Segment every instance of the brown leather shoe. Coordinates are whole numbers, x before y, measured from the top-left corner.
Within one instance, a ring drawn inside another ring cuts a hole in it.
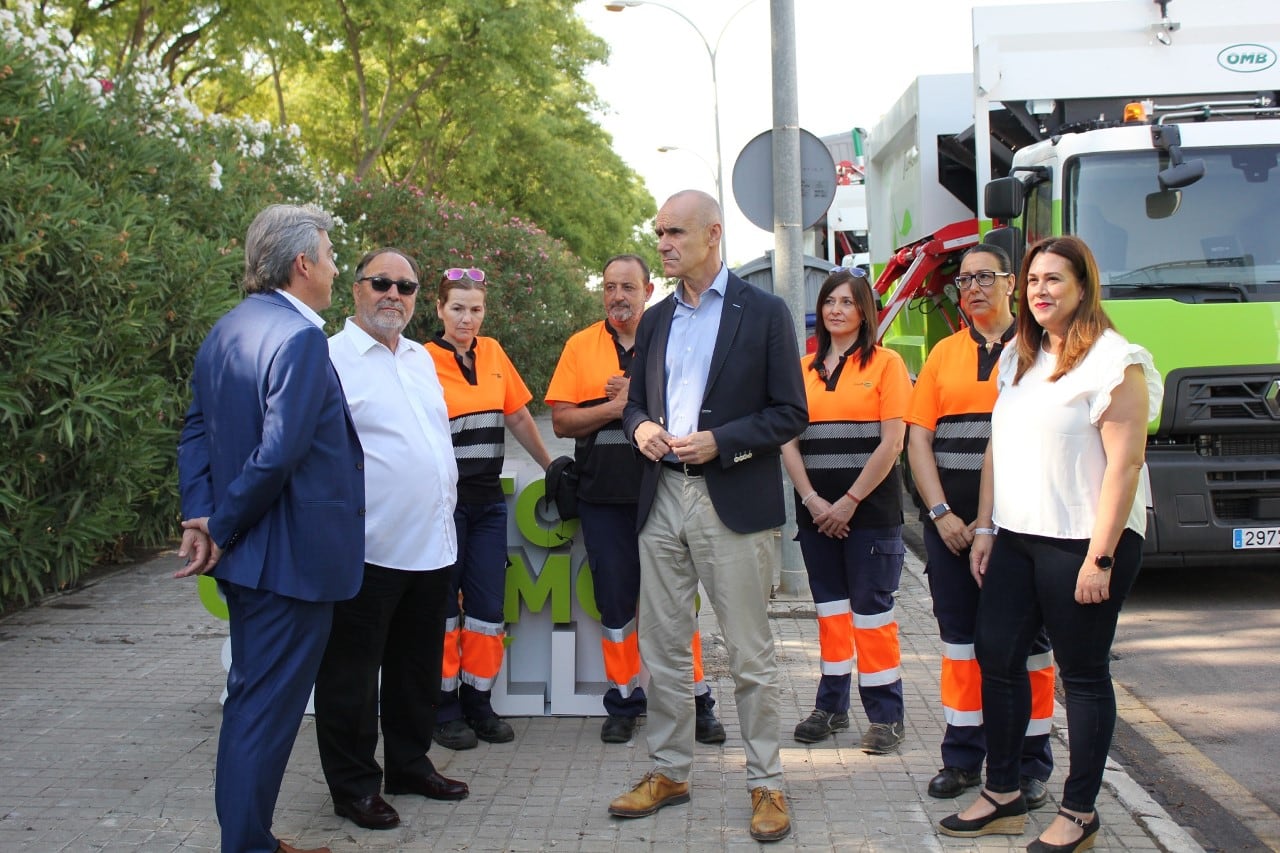
[[[664,806],[689,802],[689,782],[676,783],[657,771],[649,771],[630,792],[614,799],[609,806],[609,814],[626,818],[640,817],[652,814]]]
[[[763,842],[777,841],[787,836],[791,830],[791,824],[783,791],[770,789],[762,786],[751,790],[753,812],[750,827],[750,834],[755,840]]]
[[[277,853],[331,853],[330,848],[326,847],[312,848],[297,848],[277,839]]]

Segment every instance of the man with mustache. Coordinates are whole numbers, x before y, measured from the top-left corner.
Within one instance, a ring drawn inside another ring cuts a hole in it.
[[[399,249],[384,248],[368,253],[357,265],[353,287],[355,314],[329,342],[330,357],[339,376],[365,453],[366,512],[364,579],[358,595],[335,609],[332,630],[316,683],[315,707],[319,752],[336,813],[367,829],[391,829],[399,824],[399,815],[381,796],[385,776],[375,757],[380,713],[384,744],[386,792],[452,801],[468,796],[468,785],[439,775],[428,756],[439,697],[449,572],[458,555],[454,519],[457,473],[443,392],[429,353],[401,333],[413,316],[420,279],[417,264]]]
[[[601,615],[604,668],[609,687],[602,700],[608,715],[600,731],[604,743],[627,743],[634,734],[639,716],[646,712],[647,700],[639,681],[641,666],[636,626],[641,569],[635,520],[644,461],[622,432],[621,417],[628,393],[637,327],[654,288],[647,263],[635,254],[624,254],[611,257],[604,266],[601,287],[606,319],[577,332],[566,344],[546,394],[556,436],[575,438],[575,465],[579,475],[578,504],[596,603]],[[703,678],[700,637],[696,629],[692,637],[695,703],[695,738],[705,744],[723,744],[727,733],[713,711],[715,701]]]

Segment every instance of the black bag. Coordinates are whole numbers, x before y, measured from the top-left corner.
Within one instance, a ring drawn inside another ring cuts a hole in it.
[[[579,479],[574,459],[568,456],[561,456],[554,459],[545,474],[544,483],[545,499],[549,505],[555,505],[561,520],[578,519],[578,492]]]

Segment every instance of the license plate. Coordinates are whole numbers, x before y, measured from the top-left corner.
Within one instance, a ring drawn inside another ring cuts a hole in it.
[[[1260,527],[1258,528],[1237,528],[1233,530],[1233,549],[1257,549],[1280,548],[1280,527]]]

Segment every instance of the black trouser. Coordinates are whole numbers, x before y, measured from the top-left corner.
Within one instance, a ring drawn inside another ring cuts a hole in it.
[[[435,770],[428,756],[440,694],[441,665],[449,571],[409,571],[390,569],[366,563],[362,587],[356,596],[335,606],[332,629],[316,682],[315,701],[317,740],[326,781],[335,800],[358,799],[380,791],[383,773],[375,758],[380,709],[387,777],[395,779],[422,778]]]
[[[1115,697],[1109,668],[1110,652],[1121,606],[1139,571],[1143,538],[1129,529],[1122,534],[1116,549],[1108,600],[1097,604],[1077,604],[1074,598],[1077,577],[1088,552],[1088,540],[1063,540],[1001,531],[997,537],[981,590],[974,648],[982,671],[982,693],[987,749],[987,787],[994,792],[1010,793],[1018,790],[1023,738],[1030,715],[1030,695],[1025,660],[1042,625],[1049,637],[1066,697],[1070,763],[1061,803],[1064,808],[1086,813],[1092,811],[1101,785],[1116,719]]]

